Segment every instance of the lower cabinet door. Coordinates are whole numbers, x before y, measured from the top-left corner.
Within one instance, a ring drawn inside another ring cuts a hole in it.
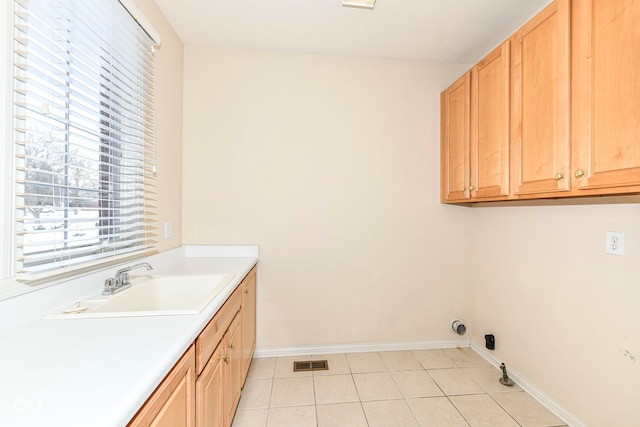
[[[256,285],[256,266],[252,270],[242,282],[243,290],[243,299],[241,311],[242,319],[242,376],[241,381],[243,386],[246,379],[251,362],[254,353],[256,341]]]
[[[241,316],[239,313],[231,324],[227,332],[227,362],[228,362],[226,374],[227,389],[226,398],[226,408],[229,425],[233,419],[235,411],[239,402],[242,385],[242,341]]]
[[[225,373],[226,339],[223,339],[216,349],[196,382],[196,427],[225,427],[226,423],[225,415],[226,411],[225,404]]]
[[[195,351],[192,345],[162,382],[129,424],[129,427],[194,427],[195,403]]]

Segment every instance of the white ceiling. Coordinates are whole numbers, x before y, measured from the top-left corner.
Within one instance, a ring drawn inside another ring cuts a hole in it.
[[[341,0],[155,0],[185,44],[196,43],[227,47],[246,48],[329,54],[400,58],[469,64],[476,62],[524,23],[550,0],[378,0],[374,10],[341,7]]]

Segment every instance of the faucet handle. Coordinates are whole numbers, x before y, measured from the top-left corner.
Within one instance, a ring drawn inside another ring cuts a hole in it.
[[[102,295],[108,295],[112,294],[114,290],[117,286],[116,285],[116,280],[113,278],[109,278],[105,280],[104,285],[104,289],[102,293]]]
[[[125,272],[121,272],[116,278],[116,284],[118,287],[125,286],[129,284],[129,273]]]

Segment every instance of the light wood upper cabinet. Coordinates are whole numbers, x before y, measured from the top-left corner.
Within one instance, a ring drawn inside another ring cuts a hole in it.
[[[470,136],[471,176],[469,188],[471,192],[471,198],[478,201],[506,199],[509,194],[509,158],[510,88],[510,43],[508,40],[473,67],[471,74],[471,105]]]
[[[509,194],[509,155],[510,67],[509,40],[492,52],[441,94],[441,161],[442,165],[441,188],[441,201],[446,202],[463,202],[497,200],[505,200]]]
[[[470,177],[470,93],[471,81],[469,71],[441,94],[441,202],[448,202],[464,201],[470,197],[470,193],[468,189]]]
[[[512,57],[511,72],[512,83],[511,124],[512,162],[511,175],[513,195],[519,196],[570,190],[570,140],[569,136],[570,114],[570,12],[568,0],[556,0],[514,34],[511,40]]]
[[[473,67],[441,94],[441,202],[460,203],[518,199],[554,198],[595,195],[640,193],[640,70],[640,0],[555,0],[522,27],[506,42]]]
[[[192,345],[169,373],[129,424],[129,427],[195,427],[195,422],[195,355],[194,346]]]
[[[591,193],[587,190],[596,190],[600,193],[640,191],[640,109],[640,2],[632,0],[579,0],[572,3],[572,53],[573,69],[572,118],[573,170],[577,192]]]

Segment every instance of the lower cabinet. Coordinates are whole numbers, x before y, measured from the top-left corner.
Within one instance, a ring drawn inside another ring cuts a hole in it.
[[[231,425],[240,397],[243,382],[241,369],[242,365],[242,339],[241,314],[242,286],[240,285],[196,340],[196,360],[202,360],[202,369],[196,382],[196,427],[227,427]],[[208,351],[211,347],[215,349],[209,358]]]
[[[241,370],[241,347],[240,343],[241,329],[240,325],[241,315],[237,313],[216,349],[196,381],[196,427],[225,427],[231,425],[240,397],[242,385]]]
[[[242,282],[243,291],[242,298],[242,306],[241,310],[242,320],[242,383],[246,379],[252,358],[255,350],[256,340],[256,293],[257,289],[256,274],[255,266]]]
[[[195,426],[196,405],[195,400],[195,376],[195,350],[193,344],[169,373],[129,424],[132,427],[152,426],[157,427],[190,427]]]
[[[225,367],[226,347],[221,343],[216,350],[196,382],[196,394],[197,396],[196,405],[198,409],[196,416],[196,426],[221,427],[225,427],[225,413],[222,409],[225,403]]]
[[[181,427],[229,427],[232,423],[255,347],[255,311],[256,269],[254,268],[244,279],[196,339],[194,343],[175,366],[132,420],[128,426]]]
[[[227,344],[226,367],[227,371],[225,401],[226,419],[226,425],[231,425],[234,415],[240,399],[241,390],[243,385],[241,368],[242,362],[241,315],[238,313],[229,328],[226,336]]]

